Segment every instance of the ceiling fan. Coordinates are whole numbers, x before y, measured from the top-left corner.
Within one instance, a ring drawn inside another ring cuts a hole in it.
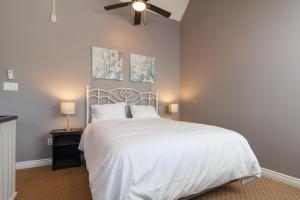
[[[147,2],[150,0],[131,0],[133,1],[129,2],[120,3],[104,7],[105,10],[110,10],[124,7],[131,6],[133,7],[134,11],[133,24],[135,25],[139,25],[141,24],[142,12],[143,12],[147,9],[148,9],[167,18],[171,17],[171,13],[154,5],[150,3]]]

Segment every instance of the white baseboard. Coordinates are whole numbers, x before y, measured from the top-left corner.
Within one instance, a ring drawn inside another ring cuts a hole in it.
[[[300,188],[300,179],[290,176],[277,172],[273,171],[268,169],[262,168],[262,175],[272,179],[289,185],[295,187]]]
[[[17,192],[15,192],[11,199],[11,200],[15,200],[17,195]]]
[[[19,162],[16,163],[16,168],[17,170],[22,169],[32,168],[36,167],[47,166],[52,164],[52,159],[50,158],[46,159],[36,160],[29,161]]]

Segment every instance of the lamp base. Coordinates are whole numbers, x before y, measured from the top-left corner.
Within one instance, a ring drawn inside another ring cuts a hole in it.
[[[69,115],[67,115],[67,126],[66,130],[69,131],[71,130],[69,123],[70,124],[69,122],[71,120],[69,119]]]
[[[176,120],[175,117],[175,113],[172,113],[172,119],[175,120]]]

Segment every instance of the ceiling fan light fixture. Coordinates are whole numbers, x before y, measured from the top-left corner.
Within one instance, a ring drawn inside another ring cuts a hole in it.
[[[136,1],[134,2],[133,2],[132,6],[134,9],[135,10],[139,12],[141,12],[145,10],[146,8],[146,4],[142,1]]]

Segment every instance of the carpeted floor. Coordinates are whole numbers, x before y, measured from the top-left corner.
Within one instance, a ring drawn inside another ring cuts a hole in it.
[[[85,167],[60,170],[52,172],[50,167],[41,167],[39,168],[35,168],[17,171],[17,188],[18,194],[16,200],[91,200],[91,196],[88,184],[88,175],[85,169]],[[300,200],[300,189],[294,188],[284,184],[283,184],[264,177],[253,182],[243,185],[238,182],[233,183],[205,194],[192,200]]]

